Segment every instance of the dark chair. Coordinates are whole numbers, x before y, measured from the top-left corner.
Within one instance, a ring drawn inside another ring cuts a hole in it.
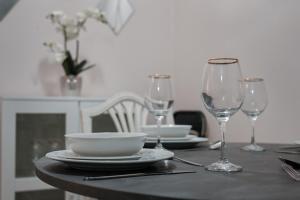
[[[205,137],[206,135],[206,118],[202,111],[196,110],[178,110],[180,111],[176,111],[173,113],[174,119],[175,124],[182,125],[192,125],[191,132],[194,135],[196,135],[200,137]]]

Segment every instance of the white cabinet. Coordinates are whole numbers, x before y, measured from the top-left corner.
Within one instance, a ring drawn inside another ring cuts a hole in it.
[[[38,158],[48,151],[65,148],[64,133],[80,132],[81,128],[80,112],[80,108],[90,106],[104,101],[104,98],[49,97],[31,98],[10,98],[2,98],[1,107],[1,136],[0,157],[1,161],[0,176],[1,181],[0,200],[19,200],[28,199],[35,200],[39,199],[38,192],[40,192],[43,198],[53,192],[54,195],[52,199],[57,199],[57,196],[65,194],[62,192],[55,192],[54,188],[44,183],[34,176],[33,160]]]

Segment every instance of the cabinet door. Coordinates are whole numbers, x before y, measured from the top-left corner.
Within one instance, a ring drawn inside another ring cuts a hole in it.
[[[40,101],[16,100],[4,100],[2,103],[2,122],[1,145],[1,199],[4,200],[42,199],[46,196],[51,196],[51,192],[46,191],[54,188],[44,183],[35,177],[33,161],[43,156],[47,152],[54,150],[65,148],[64,134],[79,131],[80,124],[78,103],[75,101],[50,101],[44,100]],[[63,192],[53,192],[53,198],[56,199],[59,194],[63,197]],[[18,195],[14,195],[17,191]]]

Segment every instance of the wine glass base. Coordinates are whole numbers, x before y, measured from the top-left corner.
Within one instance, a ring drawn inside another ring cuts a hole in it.
[[[259,152],[264,151],[266,150],[262,147],[256,144],[251,144],[246,146],[245,146],[241,148],[242,150],[249,151],[254,151]]]
[[[159,149],[164,150],[165,149],[162,144],[163,143],[157,143],[155,147],[153,148],[155,149]]]
[[[205,167],[205,169],[209,171],[226,172],[237,172],[242,171],[242,167],[229,162],[226,158],[225,160],[220,160]]]

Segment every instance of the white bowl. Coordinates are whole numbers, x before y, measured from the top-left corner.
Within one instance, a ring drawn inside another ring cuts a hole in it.
[[[163,137],[167,138],[170,137],[185,137],[189,134],[191,127],[191,125],[162,125],[160,129],[160,136]],[[147,125],[142,127],[141,128],[142,132],[146,133],[149,137],[157,137],[158,135],[157,126],[155,125]]]
[[[65,135],[65,136],[72,151],[80,155],[85,156],[127,156],[132,155],[140,151],[144,145],[146,134],[142,133],[125,133],[107,132],[102,133],[79,133],[69,134]]]

